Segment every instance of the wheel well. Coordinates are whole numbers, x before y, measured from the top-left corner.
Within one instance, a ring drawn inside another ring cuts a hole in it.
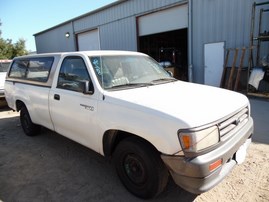
[[[16,110],[19,111],[20,111],[23,106],[25,106],[25,105],[22,101],[18,100],[16,102]]]
[[[144,139],[134,134],[126,132],[127,131],[115,130],[109,130],[107,131],[106,131],[103,137],[103,151],[105,156],[108,157],[112,155],[115,149],[119,143],[120,142],[124,139],[130,137],[135,137],[144,141],[151,145],[153,148],[157,150],[151,143]]]

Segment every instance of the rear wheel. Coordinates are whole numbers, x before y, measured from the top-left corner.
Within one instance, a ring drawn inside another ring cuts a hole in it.
[[[169,174],[158,153],[153,146],[146,142],[137,138],[132,137],[126,139],[119,143],[113,155],[115,165],[118,175],[120,179],[124,185],[130,192],[139,197],[146,199],[152,198],[158,195],[163,191],[167,184]]]
[[[26,107],[24,105],[21,109],[20,114],[20,119],[21,125],[23,129],[25,134],[29,136],[33,136],[37,135],[40,131],[41,127],[40,126],[33,123],[30,116],[28,111]]]

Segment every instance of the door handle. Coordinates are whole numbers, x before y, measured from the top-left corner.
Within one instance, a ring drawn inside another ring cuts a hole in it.
[[[60,100],[60,95],[58,94],[54,94],[54,99],[56,100]]]

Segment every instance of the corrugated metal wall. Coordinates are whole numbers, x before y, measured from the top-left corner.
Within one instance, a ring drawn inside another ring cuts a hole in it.
[[[75,20],[74,25],[75,32],[78,32],[87,29],[89,29],[89,27],[93,27],[102,26],[105,24],[113,22],[122,19],[129,18],[133,18],[142,14],[163,9],[166,7],[170,7],[173,5],[179,4],[180,2],[184,2],[184,0],[131,0],[127,0],[129,1],[124,1],[119,4],[116,5],[96,13],[83,17],[80,19]]]
[[[101,27],[100,28],[100,41],[101,49],[110,50],[124,50],[137,51],[137,45],[136,40],[137,42],[136,31],[136,22],[135,18],[126,18],[121,20],[112,22],[113,23],[106,24]]]
[[[100,43],[101,49],[119,49],[137,51],[137,36],[136,17],[159,10],[188,2],[183,0],[126,0],[113,4],[105,9],[101,9],[96,12],[91,12],[45,31],[39,33],[35,35],[36,39],[37,53],[64,51],[76,51],[76,34],[93,29],[98,28],[100,36]],[[237,48],[245,46],[249,46],[250,31],[251,13],[252,4],[255,0],[189,0],[191,3],[192,18],[191,16],[191,29],[190,42],[191,57],[193,73],[193,81],[200,83],[204,83],[204,44],[224,41],[227,48]],[[70,38],[65,38],[65,32],[70,32]],[[268,52],[268,45],[263,45],[263,49]],[[264,0],[256,0],[256,2],[264,2]],[[258,11],[256,17],[258,20]],[[269,20],[267,17],[267,26]]]
[[[57,29],[52,29],[46,32],[41,33],[35,36],[36,47],[37,53],[55,52],[66,51],[74,51],[75,49],[74,36],[72,35],[73,31],[72,26],[72,22],[68,22],[70,23],[63,24],[62,26],[57,27]],[[70,37],[66,39],[65,35],[67,32],[70,33]]]
[[[136,22],[136,17],[147,13],[152,12],[176,5],[187,1],[185,0],[129,0],[127,1],[123,1],[97,12],[92,12],[55,27],[35,35],[36,39],[37,53],[61,51],[75,51],[76,49],[74,41],[75,39],[75,34],[98,28],[100,33],[100,37],[101,49],[120,49],[137,51]],[[66,41],[65,36],[66,31],[70,32],[70,37]],[[50,41],[53,43],[46,43]],[[72,22],[74,31],[72,28]]]
[[[136,17],[144,14],[150,12],[163,9],[166,7],[170,7],[174,5],[185,1],[173,0],[129,0],[92,15],[86,16],[83,18],[74,21],[74,28],[75,34],[88,29],[97,27],[99,28],[100,36],[101,49],[106,50],[124,50],[137,51],[137,38]]]
[[[194,77],[194,81],[201,83],[204,83],[204,44],[208,43],[219,42],[224,41],[226,48],[241,48],[245,46],[248,47],[250,38],[251,11],[254,0],[193,0],[192,3],[192,46]],[[247,65],[247,61],[248,57],[245,57],[245,65]],[[260,0],[256,0],[256,2],[265,2]],[[256,20],[259,19],[257,15]],[[233,60],[229,61],[231,67],[231,61]]]

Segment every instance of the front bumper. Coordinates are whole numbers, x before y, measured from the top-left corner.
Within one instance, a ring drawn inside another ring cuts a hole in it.
[[[0,89],[0,98],[5,97],[4,90],[5,89]]]
[[[173,156],[161,155],[162,159],[168,168],[170,172],[175,183],[184,189],[192,193],[199,194],[207,191],[215,186],[223,180],[237,163],[235,158],[235,154],[239,149],[243,145],[248,146],[251,140],[251,136],[253,133],[253,120],[251,116],[245,126],[238,131],[234,136],[229,139],[219,147],[210,152],[193,158],[189,158],[177,156]],[[221,158],[223,164],[215,170],[214,169],[211,173],[209,169],[210,165]]]

